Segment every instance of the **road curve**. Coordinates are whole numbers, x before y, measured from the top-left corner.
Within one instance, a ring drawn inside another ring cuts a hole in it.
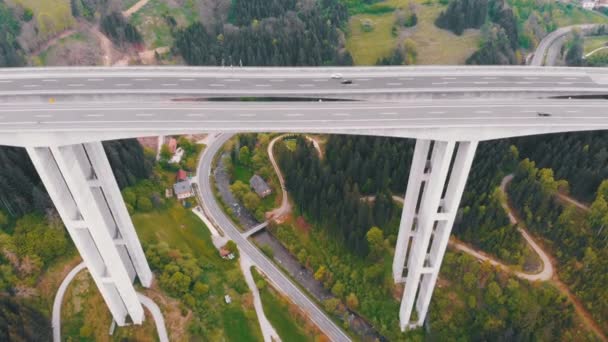
[[[169,340],[164,320],[162,313],[156,303],[151,299],[141,293],[137,293],[138,298],[143,305],[147,308],[152,315],[155,322],[156,327],[159,339],[160,342],[169,342]]]
[[[321,331],[333,341],[350,341],[349,337],[314,303],[286,276],[263,254],[248,240],[242,236],[240,231],[226,215],[218,204],[213,193],[210,179],[213,159],[222,146],[233,135],[229,134],[222,134],[204,150],[203,155],[200,161],[197,173],[199,177],[200,193],[203,201],[202,205],[209,218],[219,227],[223,230],[225,234],[237,244],[241,252],[247,254],[253,263],[267,276],[270,281],[296,305],[301,308],[314,323],[318,326]]]
[[[61,342],[61,307],[63,302],[63,298],[68,287],[68,286],[77,274],[82,270],[86,268],[85,262],[81,262],[69,272],[60,285],[55,297],[52,310],[52,317],[53,339],[54,342]]]
[[[519,272],[514,272],[518,277],[532,281],[548,281],[554,276],[554,268],[550,258],[544,250],[543,250],[523,227],[523,225],[518,223],[517,219],[508,203],[507,199],[501,204],[508,215],[511,224],[517,224],[517,229],[522,235],[522,236],[540,258],[543,264],[543,268],[542,271],[536,274],[530,274]],[[509,174],[502,179],[500,186],[501,192],[507,197],[506,188],[513,178],[513,174]]]
[[[279,180],[280,186],[282,193],[281,205],[278,207],[270,211],[268,215],[269,219],[278,219],[287,214],[291,213],[291,205],[289,201],[287,191],[285,185],[285,181],[282,173],[274,157],[274,146],[277,141],[289,135],[287,134],[283,134],[272,139],[268,146],[267,151],[270,161]]]
[[[61,308],[66,290],[71,282],[79,272],[86,268],[85,262],[81,262],[69,272],[60,285],[55,297],[52,310],[52,318],[53,340],[55,342],[61,342]],[[151,313],[155,322],[160,342],[169,342],[169,341],[162,313],[159,308],[151,299],[140,293],[137,293],[139,300]]]
[[[589,31],[602,25],[596,24],[584,24],[582,25],[574,25],[560,28],[552,32],[543,38],[539,44],[530,63],[531,66],[542,66],[546,65],[550,66],[555,65],[561,47],[567,38],[568,34],[575,29],[579,29],[584,32]]]

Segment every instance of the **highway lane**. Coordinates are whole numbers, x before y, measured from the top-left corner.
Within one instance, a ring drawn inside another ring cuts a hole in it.
[[[199,177],[200,190],[204,206],[206,212],[219,227],[221,227],[225,234],[238,245],[242,253],[246,253],[249,257],[286,296],[295,304],[304,311],[309,318],[318,326],[321,331],[333,341],[350,341],[349,337],[328,317],[296,286],[263,254],[250,242],[245,238],[224,213],[217,203],[211,189],[210,177],[213,158],[222,146],[231,136],[230,134],[223,134],[207,147],[200,161],[197,173]]]
[[[33,95],[91,95],[112,94],[116,95],[137,94],[189,94],[205,96],[291,95],[300,96],[311,94],[403,93],[414,92],[513,91],[525,92],[529,90],[546,91],[570,90],[608,92],[608,71],[604,70],[584,68],[481,67],[412,67],[322,68],[273,68],[155,67],[123,68],[46,68],[0,69],[0,96]],[[343,79],[349,79],[353,84],[340,84]],[[341,79],[330,78],[335,74],[341,74]]]
[[[434,128],[494,128],[521,127],[608,124],[605,100],[550,99],[546,100],[515,101],[511,100],[442,100],[387,102],[239,102],[156,102],[151,103],[111,102],[94,106],[86,103],[24,104],[0,104],[0,132],[34,132],[65,131],[116,130],[124,131],[146,129],[161,130],[243,131],[311,131],[363,129]],[[538,112],[552,114],[548,117],[539,117]]]

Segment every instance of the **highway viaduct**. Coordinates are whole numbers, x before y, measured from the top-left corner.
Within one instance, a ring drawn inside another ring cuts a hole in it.
[[[130,320],[138,325],[144,320],[144,314],[133,285],[136,276],[143,286],[150,286],[152,275],[101,143],[106,140],[159,135],[228,132],[282,132],[374,135],[417,139],[407,189],[393,265],[394,281],[406,283],[399,314],[401,330],[420,326],[424,321],[478,141],[535,134],[608,129],[605,97],[608,93],[608,70],[583,68],[491,67],[456,67],[288,68],[202,68],[180,67],[118,68],[29,68],[0,70],[0,144],[25,147],[66,227],[117,323],[122,326]],[[343,339],[341,335],[327,334],[334,340]],[[340,80],[350,80],[353,84],[342,84]]]

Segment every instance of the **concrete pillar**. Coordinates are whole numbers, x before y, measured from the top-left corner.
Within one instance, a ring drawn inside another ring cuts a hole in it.
[[[477,145],[477,141],[467,142],[417,140],[409,178],[393,265],[394,282],[406,282],[400,309],[400,326],[402,330],[421,326],[424,321],[448,241]],[[452,158],[457,144],[456,158]],[[415,307],[415,317],[412,316]]]
[[[128,316],[134,324],[142,324],[144,317],[144,311],[133,285],[136,274],[144,286],[150,286],[152,275],[117,185],[101,143],[92,143],[54,147],[29,147],[27,150],[56,208],[117,324],[121,326],[129,323]]]

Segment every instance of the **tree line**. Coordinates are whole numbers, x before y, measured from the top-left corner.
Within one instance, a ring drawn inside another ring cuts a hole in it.
[[[15,15],[14,11],[2,0],[0,3],[0,67],[16,67],[25,65],[24,53],[17,39],[21,30],[21,26]]]
[[[478,29],[483,27],[482,31],[484,38],[481,48],[466,60],[466,64],[516,64],[518,61],[516,57],[516,51],[519,45],[518,24],[513,11],[503,0],[452,0],[445,11],[442,11],[436,20],[435,25],[441,28],[449,30],[460,36],[468,28]]]
[[[352,56],[341,47],[339,27],[345,23],[348,17],[345,7],[337,0],[323,0],[296,10],[289,10],[290,2],[282,3],[283,7],[276,10],[260,9],[259,16],[280,13],[277,17],[272,16],[260,19],[244,16],[253,20],[240,22],[235,18],[243,26],[225,25],[209,29],[199,22],[177,32],[174,47],[189,65],[234,65],[255,66],[306,66],[329,65],[352,65]],[[256,2],[236,1],[233,11],[238,12],[245,11],[251,6],[258,6]]]
[[[405,187],[407,171],[413,152],[413,144],[411,140],[399,140],[382,138],[331,135],[327,142],[323,160],[319,159],[318,155],[312,144],[302,137],[297,137],[296,150],[292,153],[283,143],[276,145],[276,152],[281,168],[285,175],[287,189],[294,198],[297,209],[313,222],[327,228],[330,236],[343,243],[357,255],[366,256],[370,249],[364,236],[372,226],[378,226],[388,230],[387,223],[395,216],[400,214],[392,199],[393,191],[401,196],[405,193]],[[361,197],[371,195],[376,197],[372,204]],[[397,234],[394,230],[385,233]]]

